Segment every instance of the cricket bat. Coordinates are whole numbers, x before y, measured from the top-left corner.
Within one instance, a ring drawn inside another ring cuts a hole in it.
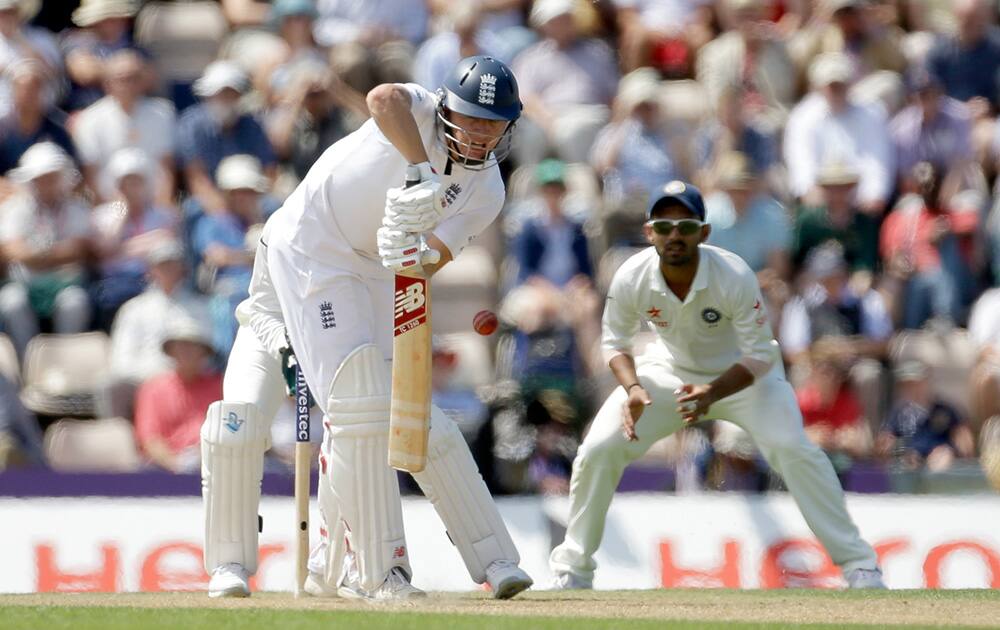
[[[296,530],[294,539],[295,549],[295,574],[294,597],[302,597],[308,569],[309,543],[309,509],[311,493],[310,481],[311,469],[310,420],[311,399],[306,382],[300,366],[296,364],[295,369],[296,439],[294,454],[294,493]]]
[[[426,463],[431,401],[431,304],[428,280],[422,268],[418,267],[395,275],[393,353],[388,460],[390,467],[412,473],[423,471]],[[407,171],[405,186],[409,187],[420,182],[419,170],[411,166]]]

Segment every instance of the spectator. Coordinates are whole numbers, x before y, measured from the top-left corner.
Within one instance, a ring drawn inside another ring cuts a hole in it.
[[[776,130],[783,124],[795,97],[796,83],[794,67],[784,44],[764,13],[765,0],[727,0],[733,19],[733,28],[708,43],[699,51],[696,68],[696,78],[706,89],[711,103],[718,102],[724,91],[732,86],[740,86],[743,99],[742,106],[748,118],[761,127],[770,131]]]
[[[792,110],[784,136],[784,154],[792,195],[813,204],[819,197],[816,179],[819,166],[825,162],[837,161],[856,165],[859,173],[857,195],[861,210],[874,216],[881,215],[892,189],[893,160],[891,144],[883,111],[876,106],[856,103],[848,97],[848,85],[851,75],[851,60],[843,53],[826,53],[816,58],[810,68],[809,76],[812,91]]]
[[[34,60],[22,60],[7,67],[5,73],[11,82],[13,109],[7,116],[0,118],[0,177],[4,176],[15,167],[26,150],[33,145],[45,141],[54,142],[75,160],[76,149],[64,125],[63,117],[51,108],[44,97],[46,75],[44,66]],[[0,184],[3,190],[8,186]],[[0,190],[0,198],[4,191]]]
[[[317,46],[313,36],[313,27],[317,12],[312,0],[276,0],[271,6],[270,21],[287,48],[287,59],[272,72],[270,79],[272,87],[287,85],[290,77],[302,66],[313,68],[317,66],[325,67],[327,63],[326,54]]]
[[[815,248],[829,241],[835,241],[842,247],[845,258],[851,271],[875,272],[878,264],[879,223],[876,219],[858,210],[855,204],[855,190],[860,177],[854,168],[842,162],[832,161],[822,166],[817,174],[817,184],[819,188],[818,204],[802,207],[797,215],[795,227],[793,261],[796,267],[800,267]]]
[[[863,357],[881,359],[885,357],[889,340],[893,332],[892,323],[885,301],[879,292],[858,282],[849,282],[848,270],[842,248],[836,242],[828,242],[812,251],[805,265],[805,287],[800,296],[794,298],[785,306],[779,337],[782,349],[792,363],[801,363],[808,360],[808,352],[812,344],[828,336],[839,342],[839,348],[855,358]]]
[[[447,12],[450,28],[426,40],[418,49],[414,63],[414,81],[433,92],[440,88],[446,77],[461,59],[471,56],[484,55],[498,56],[496,43],[491,33],[482,31],[480,27],[480,9],[473,0],[457,0],[452,3]]]
[[[831,52],[844,53],[851,59],[853,68],[852,81],[858,81],[877,71],[904,72],[907,62],[903,50],[901,33],[898,27],[879,23],[867,0],[832,0],[824,3],[824,10],[827,15],[813,21],[813,25],[800,30],[793,37],[789,46],[800,68],[806,69],[817,55]]]
[[[26,409],[21,402],[15,385],[5,377],[0,376],[0,472],[10,468],[45,465],[42,432],[34,415]]]
[[[519,283],[530,282],[545,284],[557,291],[571,283],[590,283],[593,273],[587,241],[582,225],[567,217],[563,210],[563,202],[566,194],[565,165],[558,160],[550,159],[540,163],[536,169],[536,178],[545,207],[545,214],[528,220],[522,227],[513,245],[513,249],[519,268]]]
[[[746,155],[750,160],[753,174],[760,178],[767,178],[778,157],[774,137],[757,126],[747,115],[742,105],[744,98],[740,87],[730,87],[723,90],[716,104],[714,115],[710,115],[698,129],[691,144],[693,148],[693,167],[697,180],[703,184],[705,189],[711,189],[715,187],[711,177],[721,156],[729,151],[737,151]]]
[[[969,305],[976,292],[978,270],[975,265],[974,249],[979,225],[979,208],[965,209],[951,208],[941,194],[941,176],[929,163],[921,162],[915,166],[911,175],[919,191],[900,200],[882,225],[880,236],[880,250],[890,272],[903,283],[901,298],[903,308],[902,321],[903,328],[920,328],[931,317],[956,325],[962,321],[964,308]]]
[[[138,9],[135,0],[83,0],[80,7],[73,12],[73,21],[80,29],[69,33],[62,44],[66,62],[66,72],[73,85],[65,106],[71,111],[80,110],[90,106],[104,96],[107,78],[110,73],[107,64],[111,58],[123,51],[130,51],[145,56],[146,52],[136,47],[131,38],[131,21]],[[138,93],[144,93],[155,86],[155,77],[147,65],[136,79]]]
[[[6,69],[23,60],[34,60],[43,66],[47,82],[44,92],[44,101],[48,107],[53,106],[57,99],[62,69],[62,55],[52,34],[43,29],[30,26],[28,23],[38,10],[40,3],[27,0],[0,0],[0,119],[11,113],[13,107],[11,77],[6,74]]]
[[[264,25],[270,13],[270,3],[253,0],[220,0],[225,17],[229,24],[234,28],[255,27]]]
[[[510,52],[510,45],[518,46],[519,42],[530,41],[530,33],[526,27],[524,18],[528,13],[527,9],[530,4],[529,0],[470,0],[478,15],[481,28]],[[454,6],[454,0],[428,0],[428,4],[435,16],[446,15]]]
[[[966,458],[974,455],[974,442],[971,430],[955,409],[935,396],[929,378],[929,368],[917,361],[907,361],[896,368],[896,402],[877,439],[877,451],[884,457],[892,457],[898,465],[911,470],[927,467],[930,472],[940,472],[948,469],[957,457]]]
[[[318,0],[317,7],[319,15],[314,30],[316,41],[322,46],[331,48],[331,68],[354,89],[364,94],[381,82],[404,82],[409,80],[415,48],[426,36],[429,15],[426,2],[407,0]]]
[[[227,356],[235,339],[238,325],[234,315],[236,306],[247,297],[254,256],[258,239],[252,234],[258,234],[265,219],[260,197],[268,190],[268,184],[255,157],[247,155],[232,155],[221,161],[216,178],[226,201],[225,211],[202,216],[195,225],[192,240],[194,252],[200,262],[199,285],[206,292],[210,294],[215,347],[221,356]]]
[[[95,208],[93,218],[96,255],[99,261],[99,280],[95,283],[93,293],[98,326],[106,330],[110,328],[115,312],[128,300],[140,294],[146,286],[145,278],[148,270],[147,259],[151,250],[164,241],[176,238],[177,220],[176,213],[154,204],[151,184],[156,181],[156,166],[141,149],[125,148],[116,152],[105,168],[117,191],[116,200]]]
[[[354,120],[368,117],[367,109],[363,99],[349,88],[332,73],[321,67],[302,65],[291,75],[287,77],[287,83],[278,93],[278,103],[267,119],[267,133],[278,157],[290,166],[297,179],[301,180],[319,157],[329,146],[346,135]]]
[[[444,411],[447,416],[453,420],[462,432],[468,442],[474,442],[480,430],[488,419],[489,411],[485,403],[480,399],[472,388],[455,386],[455,375],[459,368],[459,354],[444,341],[434,335],[432,353],[432,396],[434,404]]]
[[[963,103],[945,95],[938,79],[924,70],[919,69],[910,74],[911,104],[893,118],[890,128],[896,156],[898,178],[902,180],[909,176],[917,162],[930,162],[947,179],[962,176],[974,158],[971,135],[971,125],[967,108]]]
[[[0,209],[0,249],[8,264],[8,274],[12,281],[0,289],[0,312],[7,331],[21,358],[30,339],[39,332],[39,318],[50,319],[56,333],[75,333],[85,331],[90,322],[91,310],[85,286],[85,262],[89,252],[89,209],[73,197],[72,192],[78,176],[69,156],[54,143],[42,142],[28,149],[21,158],[18,168],[11,172],[11,180],[25,185],[25,191],[8,199]]]
[[[1000,319],[996,315],[1000,310],[1000,288],[993,288],[984,292],[973,305],[968,326],[969,336],[976,345],[977,353],[976,363],[972,373],[972,396],[973,420],[978,428],[989,416],[1000,415]]]
[[[216,61],[209,65],[194,85],[195,93],[202,99],[201,103],[186,110],[181,117],[178,127],[178,157],[187,189],[206,212],[222,212],[226,207],[226,201],[212,176],[226,156],[248,154],[259,160],[270,177],[274,176],[276,160],[272,147],[262,127],[251,115],[240,112],[239,97],[248,89],[248,76],[237,64],[227,61]]]
[[[108,201],[116,196],[115,186],[105,169],[115,153],[126,147],[137,147],[158,165],[156,177],[149,182],[155,192],[155,199],[162,205],[173,205],[175,192],[174,163],[176,116],[173,106],[166,100],[144,96],[142,84],[148,66],[135,51],[126,49],[110,55],[102,65],[105,72],[103,81],[108,94],[80,113],[74,127],[74,139],[80,152],[84,181],[99,200]]]
[[[589,160],[602,180],[606,208],[612,212],[634,204],[644,213],[648,198],[651,194],[676,177],[677,173],[670,149],[670,139],[664,131],[661,108],[659,103],[660,85],[655,72],[650,69],[640,69],[622,78],[615,102],[615,119],[598,132]]]
[[[537,0],[532,7],[530,21],[544,39],[521,52],[513,62],[513,70],[517,78],[525,115],[520,122],[518,161],[522,164],[536,164],[553,150],[566,162],[582,162],[586,160],[596,135],[609,118],[609,106],[615,94],[618,75],[613,52],[603,41],[581,35],[575,19],[573,0]]]
[[[668,78],[686,78],[692,75],[694,53],[713,38],[711,2],[707,0],[615,0],[617,22],[621,35],[620,52],[624,69],[630,71],[649,65]]]
[[[868,457],[872,448],[872,437],[861,404],[853,390],[849,379],[852,357],[843,354],[836,343],[830,345],[822,341],[815,343],[810,352],[810,371],[805,383],[795,391],[803,417],[805,430],[810,439],[826,452],[839,473],[847,472],[853,460]]]
[[[970,105],[974,118],[988,114],[991,106],[1000,103],[1000,31],[994,23],[995,4],[991,7],[987,0],[953,0],[953,10],[958,26],[956,35],[941,38],[930,52],[927,59],[928,68],[941,82],[947,95]]]
[[[132,417],[132,402],[139,383],[171,370],[170,360],[160,346],[167,327],[170,322],[188,318],[203,322],[209,321],[209,311],[206,299],[190,290],[187,284],[187,271],[184,248],[178,240],[164,240],[151,247],[146,256],[148,284],[142,293],[126,302],[118,311],[111,330],[110,384],[99,402],[99,412],[102,417]]]
[[[199,321],[184,318],[169,322],[162,344],[163,351],[174,364],[170,371],[143,382],[136,395],[135,429],[137,442],[152,464],[171,472],[196,472],[200,463],[199,445],[200,431],[208,406],[213,402],[222,398],[222,376],[211,367],[212,347],[208,332]]]
[[[769,268],[775,271],[781,277],[787,277],[790,271],[791,226],[787,214],[782,206],[756,183],[747,156],[736,151],[722,156],[717,169],[718,173],[716,180],[720,189],[706,196],[706,221],[712,225],[709,243],[736,253],[756,272]]]

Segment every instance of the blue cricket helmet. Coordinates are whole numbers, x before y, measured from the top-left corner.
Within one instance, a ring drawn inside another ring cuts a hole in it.
[[[438,119],[445,144],[453,161],[470,170],[484,170],[502,161],[510,152],[515,121],[520,117],[522,106],[515,77],[507,65],[491,56],[474,56],[460,60],[438,91]],[[508,124],[499,140],[474,133],[454,123],[449,117],[450,112],[481,119],[507,122]],[[468,153],[492,144],[493,148],[486,159],[471,158]],[[458,132],[468,140],[460,140]]]

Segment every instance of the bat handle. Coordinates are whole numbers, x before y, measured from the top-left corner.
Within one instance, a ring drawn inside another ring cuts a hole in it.
[[[416,165],[410,164],[407,166],[404,184],[404,188],[408,188],[416,185],[421,182],[421,176],[419,168]]]

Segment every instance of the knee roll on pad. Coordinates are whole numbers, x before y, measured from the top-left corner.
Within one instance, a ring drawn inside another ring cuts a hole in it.
[[[435,508],[446,528],[450,538],[457,548],[473,580],[480,584],[486,580],[486,568],[495,560],[519,561],[519,555],[495,504],[479,472],[462,435],[455,423],[436,406],[432,406],[431,430],[429,437],[427,465],[423,472],[415,474],[414,478]]]
[[[233,562],[239,563],[251,573],[256,572],[259,528],[258,510],[260,497],[264,453],[270,446],[269,423],[264,421],[255,405],[241,402],[216,401],[209,406],[201,432],[202,474],[202,487],[205,510],[205,541],[204,558],[206,571],[210,572],[222,564]]]
[[[382,354],[374,344],[366,344],[356,349],[346,357],[334,376],[328,398],[329,426],[325,450],[330,454],[324,481],[329,484],[348,545],[355,556],[363,588],[371,590],[380,586],[391,568],[399,566],[411,574],[403,529],[402,510],[396,473],[387,465],[389,401],[391,374]],[[327,566],[328,574],[340,567]],[[333,532],[339,530],[331,523],[327,523]]]

